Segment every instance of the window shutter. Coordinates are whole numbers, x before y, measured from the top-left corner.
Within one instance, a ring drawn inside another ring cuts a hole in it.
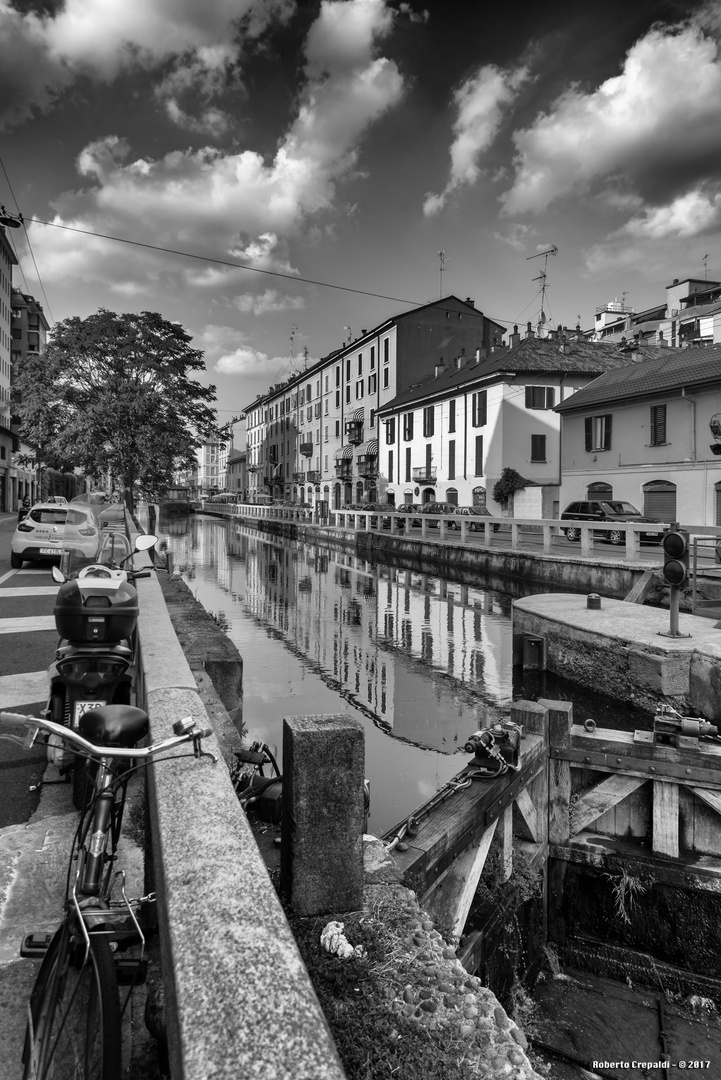
[[[612,417],[612,414],[606,414],[605,419],[604,442],[604,450],[611,450]]]
[[[483,390],[480,394],[479,401],[479,413],[478,426],[485,426],[487,422],[487,391]]]
[[[533,387],[529,386],[526,386],[525,391],[525,408],[533,408]]]
[[[546,387],[546,409],[552,409],[555,404],[555,387]]]
[[[586,417],[584,422],[585,424],[585,451],[592,451],[592,417]]]

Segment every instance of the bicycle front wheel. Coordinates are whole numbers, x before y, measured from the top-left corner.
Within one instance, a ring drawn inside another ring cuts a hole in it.
[[[23,1058],[25,1080],[121,1080],[121,1017],[117,976],[107,939],[97,933],[90,933],[90,949],[86,959],[84,938],[76,932],[66,923],[56,933],[43,960],[30,1000],[30,1012]]]

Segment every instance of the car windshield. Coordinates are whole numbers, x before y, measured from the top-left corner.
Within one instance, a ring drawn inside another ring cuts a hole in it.
[[[35,508],[30,511],[28,516],[33,521],[39,524],[65,524],[67,511],[61,508]]]
[[[609,502],[605,502],[601,504],[605,511],[615,514],[636,515],[641,516],[640,511],[636,509],[633,505],[627,502],[619,501],[613,501]]]

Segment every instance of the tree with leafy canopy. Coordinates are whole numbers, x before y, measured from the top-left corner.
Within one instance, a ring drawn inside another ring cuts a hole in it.
[[[195,460],[194,450],[218,431],[215,413],[207,404],[215,399],[215,386],[204,387],[189,374],[204,369],[203,352],[190,347],[191,338],[179,324],[167,321],[155,312],[117,314],[104,308],[84,319],[74,316],[56,324],[45,350],[24,360],[17,382],[21,400],[19,408],[23,438],[38,447],[38,457],[45,466],[64,469],[78,467],[93,478],[109,472],[121,482],[131,505],[134,491],[155,498],[170,483],[176,469],[190,466]]]

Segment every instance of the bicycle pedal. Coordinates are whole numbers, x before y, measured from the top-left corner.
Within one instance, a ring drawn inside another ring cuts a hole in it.
[[[148,960],[144,958],[140,959],[115,956],[114,961],[119,985],[127,986],[130,985],[139,985],[145,982],[147,973]]]
[[[28,933],[23,939],[20,948],[20,954],[22,958],[40,959],[44,956],[52,939],[53,934],[47,933]]]

